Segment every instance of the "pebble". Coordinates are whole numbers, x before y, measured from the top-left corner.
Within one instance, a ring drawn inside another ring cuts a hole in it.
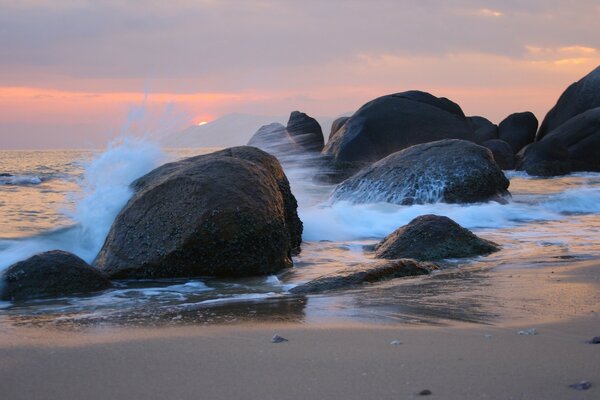
[[[389,343],[392,345],[401,345],[402,343],[402,342],[398,340],[394,340]]]
[[[592,344],[600,344],[600,336],[597,336],[592,339],[591,339],[589,343]]]
[[[491,339],[493,336],[490,334],[486,334],[483,336],[487,339]]]
[[[538,334],[537,330],[534,328],[529,328],[531,329],[522,330],[517,332],[518,335],[529,336]]]
[[[577,383],[569,385],[570,388],[577,390],[587,390],[592,386],[591,382],[587,381],[582,381]]]
[[[271,338],[271,342],[273,343],[277,343],[288,342],[288,339],[282,337],[276,334]]]
[[[432,392],[430,390],[426,389],[421,391],[418,393],[418,395],[423,396],[427,396],[432,394]]]

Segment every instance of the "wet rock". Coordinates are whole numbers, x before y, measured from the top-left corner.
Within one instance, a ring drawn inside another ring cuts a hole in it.
[[[555,105],[544,118],[537,135],[537,140],[541,140],[548,134],[572,118],[594,108],[600,107],[600,66],[599,66],[580,80],[570,85],[562,94]]]
[[[591,339],[589,343],[592,344],[600,344],[600,336],[597,336],[592,339]]]
[[[587,381],[580,381],[580,382],[572,384],[569,385],[570,388],[577,390],[586,390],[590,389],[592,385],[591,382]]]
[[[281,123],[273,123],[267,125],[261,126],[248,142],[248,146],[251,146],[259,148],[271,154],[276,155],[293,153],[299,151],[299,148],[292,138],[291,138],[286,129]]]
[[[286,129],[293,141],[305,151],[316,152],[321,152],[324,146],[324,139],[321,127],[317,121],[313,118],[304,113],[297,111],[293,111],[290,115]]]
[[[499,246],[492,242],[478,237],[449,218],[444,216],[430,215],[423,215],[414,219],[408,224],[401,227],[389,235],[375,246],[375,258],[393,259],[404,258],[411,258],[423,261],[430,261],[451,258],[460,258],[471,257],[488,254],[499,250]]]
[[[402,260],[384,261],[379,261],[360,265],[340,272],[333,275],[326,275],[315,279],[295,287],[289,291],[293,294],[313,294],[331,290],[348,288],[365,283],[369,283],[403,277],[423,275],[428,274],[432,271],[438,269],[436,265],[428,263],[424,263],[408,259],[400,259]]]
[[[287,339],[276,334],[271,338],[271,342],[274,343],[279,343],[288,342],[288,339]]]
[[[407,91],[377,98],[365,104],[344,123],[330,139],[322,152],[332,157],[334,163],[350,168],[355,164],[362,166],[379,160],[393,153],[407,148],[413,145],[446,139],[474,139],[473,131],[462,110],[457,104],[445,98],[438,98],[428,93],[417,91]]]
[[[59,250],[55,250],[38,254],[12,265],[5,270],[0,277],[0,299],[6,301],[14,301],[45,297],[57,297],[103,290],[110,287],[111,283],[103,273],[93,268],[80,258],[73,254]]]
[[[502,170],[514,170],[516,163],[516,158],[512,148],[509,144],[502,140],[498,139],[494,139],[487,141],[483,142],[482,145],[487,148],[491,151],[495,161],[499,166]]]
[[[533,143],[525,147],[517,156],[516,170],[524,171],[531,176],[555,176],[564,175],[570,173],[571,167],[568,150],[560,143],[549,140],[542,141]]]
[[[535,138],[538,125],[538,121],[534,114],[528,111],[526,112],[514,113],[505,118],[499,125],[498,129],[498,137],[510,145],[514,154],[518,153],[523,147],[533,142]]]
[[[335,201],[348,201],[354,203],[365,203],[386,202],[405,205],[439,202],[456,203],[470,203],[494,200],[501,201],[503,197],[509,195],[507,189],[510,183],[494,160],[490,151],[486,148],[464,140],[442,140],[434,142],[417,145],[395,153],[365,168],[336,187],[331,197]]]
[[[420,396],[425,396],[432,395],[432,392],[430,390],[426,389],[421,391],[417,394]]]
[[[276,158],[254,147],[234,147],[210,154],[193,157],[161,166],[133,183],[134,195],[118,215],[94,264],[113,278],[165,278],[209,275],[222,276],[247,276],[272,274],[292,265],[291,253],[300,249],[302,224],[298,217],[296,200],[291,192],[287,178]]]

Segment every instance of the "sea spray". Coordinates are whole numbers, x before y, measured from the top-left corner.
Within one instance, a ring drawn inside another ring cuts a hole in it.
[[[81,192],[73,195],[72,199],[75,203],[74,209],[64,212],[75,222],[74,226],[41,233],[35,236],[11,240],[3,240],[0,244],[0,270],[38,253],[56,249],[64,250],[76,254],[87,262],[91,262],[99,251],[116,216],[132,195],[129,185],[134,180],[150,171],[166,161],[166,157],[157,145],[144,139],[134,138],[120,138],[110,143],[105,151],[96,155],[87,163],[83,163],[85,170],[80,182]]]

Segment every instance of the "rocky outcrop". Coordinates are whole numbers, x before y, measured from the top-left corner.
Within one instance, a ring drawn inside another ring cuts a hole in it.
[[[479,116],[472,116],[470,117],[466,117],[474,133],[474,141],[479,144],[489,140],[498,139],[498,126],[494,124],[486,118]]]
[[[161,166],[133,183],[135,194],[118,215],[94,264],[112,278],[161,278],[209,275],[222,276],[245,276],[271,274],[292,265],[291,253],[300,249],[302,224],[298,217],[296,200],[291,192],[287,178],[276,158],[254,147],[234,147],[210,154],[193,157]]]
[[[499,250],[498,245],[490,241],[478,237],[449,218],[444,216],[430,215],[424,215],[414,219],[408,224],[401,227],[389,235],[375,246],[375,258],[393,259],[404,258],[411,258],[423,261],[431,261],[452,258],[460,258],[471,257],[488,254]]]
[[[333,162],[344,168],[356,168],[379,160],[393,153],[417,144],[452,138],[474,140],[473,130],[459,106],[446,98],[438,98],[428,93],[417,91],[409,91],[380,97],[365,104],[338,129],[328,142],[323,151],[325,155],[331,156]]]
[[[84,261],[75,255],[61,250],[55,250],[38,254],[12,265],[5,270],[0,277],[0,299],[7,301],[16,301],[36,298],[64,296],[85,293],[107,289],[112,285],[107,277],[99,271],[93,268]]]
[[[297,111],[293,111],[290,115],[286,129],[289,135],[296,144],[304,151],[317,152],[321,152],[324,145],[324,139],[321,127],[317,121],[313,118],[304,113]]]
[[[514,154],[518,153],[521,149],[535,140],[536,133],[538,126],[538,121],[534,114],[530,112],[521,112],[519,113],[514,113],[505,118],[499,125],[499,138],[510,145]]]
[[[386,202],[405,205],[436,202],[467,203],[495,200],[501,201],[503,196],[508,195],[509,181],[495,162],[490,151],[483,147],[467,141],[459,140],[444,140],[414,146],[391,155],[371,165],[338,185],[332,194],[332,201],[349,201],[353,203],[363,203]]]
[[[578,171],[600,171],[600,106],[582,113],[564,123],[543,137],[543,139],[528,146],[520,153],[517,169],[526,171],[529,175],[546,176],[556,176]]]
[[[483,142],[482,145],[487,148],[492,152],[494,159],[501,169],[506,170],[512,170],[515,168],[516,158],[510,145],[504,141],[499,139],[494,139]]]
[[[589,110],[600,107],[600,66],[594,70],[577,82],[570,85],[560,97],[555,105],[544,118],[537,135],[537,140],[541,140],[548,134],[559,127],[570,119]]]
[[[333,121],[328,139],[332,139],[331,138],[345,123],[350,117],[346,116],[343,116],[338,118]]]
[[[432,271],[439,268],[433,264],[417,262],[418,261],[407,259],[402,260],[384,261],[379,261],[361,265],[330,275],[320,277],[295,287],[289,291],[293,294],[314,294],[332,290],[336,290],[350,288],[365,283],[370,283],[397,278],[422,275],[428,274]]]
[[[324,141],[322,130],[318,122],[313,118],[304,113],[297,111],[293,111],[290,116],[286,127],[278,123],[274,123],[262,126],[252,137],[247,145],[257,147],[274,155],[279,156],[293,155],[308,152],[319,152],[323,149]]]

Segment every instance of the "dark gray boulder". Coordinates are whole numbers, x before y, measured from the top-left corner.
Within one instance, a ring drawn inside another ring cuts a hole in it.
[[[271,274],[292,265],[291,253],[300,249],[302,224],[297,215],[297,204],[281,166],[276,158],[256,148],[244,146],[227,149],[210,154],[193,157],[161,166],[133,183],[134,195],[115,219],[104,245],[93,264],[113,278],[164,278],[208,275],[223,276],[246,276]]]
[[[261,126],[250,139],[247,145],[259,148],[272,154],[285,154],[294,152],[299,150],[298,146],[290,136],[283,125],[279,123],[272,123],[270,124]]]
[[[343,116],[338,118],[333,121],[328,139],[332,139],[331,138],[345,123],[350,117],[346,116]]]
[[[586,111],[600,106],[600,66],[599,66],[577,82],[571,84],[559,98],[556,104],[548,113],[545,117],[541,125],[537,135],[537,140],[543,139],[546,135],[566,122],[570,119]]]
[[[109,288],[111,284],[107,277],[101,272],[93,268],[80,258],[73,254],[59,250],[55,250],[38,254],[12,265],[5,270],[0,277],[0,299],[7,301],[16,301],[36,298],[55,297],[99,291]]]
[[[315,119],[302,112],[297,111],[293,111],[290,115],[286,128],[289,135],[296,144],[304,151],[321,152],[324,145],[324,139],[321,127]]]
[[[495,161],[499,165],[501,169],[506,170],[512,170],[515,168],[516,158],[512,148],[509,144],[502,140],[498,139],[494,139],[483,142],[481,145],[487,148],[491,151]]]
[[[538,121],[534,114],[528,111],[526,112],[514,113],[505,118],[499,125],[499,138],[510,145],[514,154],[518,153],[521,149],[535,140],[535,137],[538,126]]]
[[[349,288],[366,283],[370,283],[397,278],[412,276],[425,275],[438,268],[435,264],[423,263],[408,259],[401,259],[390,261],[378,261],[360,265],[337,273],[320,277],[295,287],[289,291],[293,294],[314,294],[332,290],[336,290]]]
[[[430,215],[423,215],[414,219],[408,224],[401,227],[389,235],[375,246],[375,258],[393,259],[404,258],[410,258],[423,261],[431,261],[452,258],[460,258],[471,257],[488,254],[499,250],[498,245],[490,241],[478,237],[449,218],[444,216]]]
[[[365,104],[344,123],[330,139],[323,150],[323,154],[331,156],[333,162],[339,164],[341,168],[355,168],[377,161],[393,153],[417,144],[452,138],[474,140],[473,130],[459,106],[446,98],[438,98],[428,93],[417,91],[410,91],[377,98]]]
[[[462,140],[444,140],[417,145],[395,153],[365,168],[337,186],[331,196],[334,201],[349,201],[353,203],[363,203],[386,202],[405,205],[436,202],[461,203],[483,202],[492,200],[501,201],[508,193],[509,181],[495,162],[490,151],[484,147]]]
[[[552,176],[565,174],[578,171],[600,171],[600,106],[579,114],[544,136],[542,140],[534,143],[527,147],[520,155],[520,160],[517,169],[526,171],[529,175],[546,176]]]
[[[489,140],[498,139],[498,126],[494,124],[486,118],[479,116],[466,117],[470,125],[474,133],[474,141],[479,144]]]

